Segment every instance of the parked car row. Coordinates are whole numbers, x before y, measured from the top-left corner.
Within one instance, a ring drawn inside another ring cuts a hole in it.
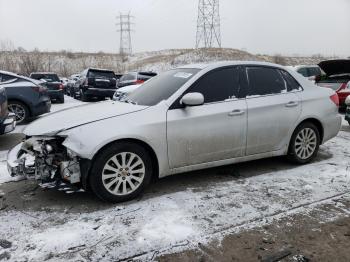
[[[298,66],[290,67],[294,70],[310,80],[312,80],[317,85],[321,87],[329,88],[333,90],[338,94],[339,100],[339,107],[342,112],[346,107],[345,99],[350,95],[350,90],[349,86],[350,80],[350,59],[339,59],[337,60],[329,60],[320,62],[318,65],[302,66]]]
[[[72,75],[68,81],[65,93],[68,95],[81,100],[85,102],[89,101],[93,98],[103,100],[106,98],[110,98],[117,99],[122,93],[123,95],[131,93],[133,91],[143,83],[147,81],[158,74],[154,72],[131,72],[124,75],[116,74],[112,71],[108,70],[92,68],[88,68],[80,74]],[[125,89],[121,92],[120,89]]]

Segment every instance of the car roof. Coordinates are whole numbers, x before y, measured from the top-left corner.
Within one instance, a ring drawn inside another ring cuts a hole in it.
[[[194,69],[201,69],[199,70],[208,69],[213,69],[221,67],[230,66],[241,65],[266,66],[279,68],[284,69],[287,67],[280,65],[276,64],[267,62],[255,61],[222,61],[224,62],[219,62],[203,64],[191,64],[179,67],[177,68],[182,68],[187,69],[185,68]]]
[[[14,77],[19,78],[24,80],[29,81],[35,84],[37,84],[41,81],[38,82],[38,81],[28,77],[20,75],[7,71],[0,70],[0,73],[3,74],[9,75]]]
[[[57,75],[57,73],[51,72],[32,72],[31,75],[34,74],[52,74]]]

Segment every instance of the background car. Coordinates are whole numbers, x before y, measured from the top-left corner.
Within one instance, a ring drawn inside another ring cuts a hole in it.
[[[0,135],[2,135],[6,133],[8,133],[14,130],[16,126],[15,116],[13,113],[9,114],[7,102],[7,97],[6,93],[5,88],[0,85]]]
[[[310,80],[315,80],[317,76],[326,75],[321,68],[317,65],[298,65],[294,66],[288,67],[302,75]]]
[[[335,91],[338,95],[339,99],[339,104],[340,110],[344,110],[346,107],[345,100],[350,94],[350,90],[348,84],[350,80],[350,59],[344,59],[342,60],[329,60],[321,62],[319,66],[326,74],[325,76],[321,76],[316,79],[316,85],[323,87],[330,88]]]
[[[116,90],[117,86],[117,80],[114,71],[109,70],[92,68],[88,68],[82,72],[79,78],[74,85],[74,95],[80,98],[84,102],[88,101],[92,98],[104,99],[107,97],[112,98]]]
[[[4,71],[0,71],[0,78],[3,80],[0,83],[1,87],[5,88],[8,100],[8,107],[9,111],[15,114],[16,118],[16,122],[19,124],[23,123],[27,121],[31,118],[50,112],[51,105],[51,101],[48,95],[48,92],[46,87],[42,85],[42,82],[27,77],[21,76],[8,72]]]
[[[67,85],[65,90],[67,95],[72,96],[73,98],[74,92],[74,85],[77,80],[78,82],[78,80],[80,76],[80,74],[74,74],[72,75],[68,78],[68,80]]]
[[[118,83],[118,88],[131,85],[138,85],[143,83],[155,76],[158,74],[154,72],[129,72],[121,77]]]
[[[119,101],[126,97],[141,86],[142,85],[129,85],[131,86],[127,86],[117,89],[118,90],[114,93],[113,98],[114,101]]]
[[[64,103],[64,87],[59,78],[57,74],[49,72],[36,72],[30,74],[30,78],[32,78],[38,80],[43,80],[45,81],[43,85],[47,86],[49,96],[52,101],[57,101],[60,103]]]

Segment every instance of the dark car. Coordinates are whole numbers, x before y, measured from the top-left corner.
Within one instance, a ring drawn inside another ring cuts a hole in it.
[[[101,69],[96,69],[90,68],[85,70],[81,73],[80,77],[75,83],[74,88],[75,96],[79,96],[81,100],[85,102],[90,100],[93,96],[95,98],[104,99],[107,97],[112,98],[116,90],[117,86],[117,79],[114,71]]]
[[[50,112],[51,104],[50,97],[49,99],[47,88],[43,86],[41,81],[38,81],[27,77],[21,76],[8,72],[0,71],[0,86],[5,88],[8,100],[8,110],[16,115],[16,122],[19,124],[25,122],[31,118]]]
[[[15,117],[16,116],[12,113],[9,114],[7,103],[7,97],[6,93],[5,88],[0,86],[0,135],[2,135],[6,133],[8,133],[14,130],[16,125]]]
[[[121,77],[118,83],[118,88],[131,85],[138,85],[143,83],[155,76],[157,76],[157,73],[153,72],[129,72]]]
[[[339,104],[340,110],[344,110],[346,107],[345,102],[346,98],[350,95],[350,90],[348,84],[350,80],[350,59],[339,59],[337,60],[331,60],[320,62],[319,66],[326,74],[326,76],[319,77],[316,81],[316,84],[320,86],[330,88],[334,90],[338,94],[339,100]]]
[[[45,81],[44,85],[47,87],[49,96],[51,100],[56,101],[60,103],[64,103],[64,87],[57,74],[49,72],[36,72],[30,74],[30,78],[32,78],[38,80],[43,80]]]
[[[73,74],[75,75],[71,75],[68,79],[68,82],[66,88],[66,94],[70,96],[74,97],[74,84],[79,80],[80,74]]]

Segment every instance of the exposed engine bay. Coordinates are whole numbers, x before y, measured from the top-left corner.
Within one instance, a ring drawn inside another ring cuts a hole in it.
[[[79,158],[71,151],[62,145],[64,138],[60,137],[31,137],[24,141],[9,152],[8,159],[8,170],[11,176],[22,176],[27,179],[34,179],[39,181],[43,184],[50,183],[60,185],[63,181],[72,184],[78,184],[81,180],[81,176]]]

